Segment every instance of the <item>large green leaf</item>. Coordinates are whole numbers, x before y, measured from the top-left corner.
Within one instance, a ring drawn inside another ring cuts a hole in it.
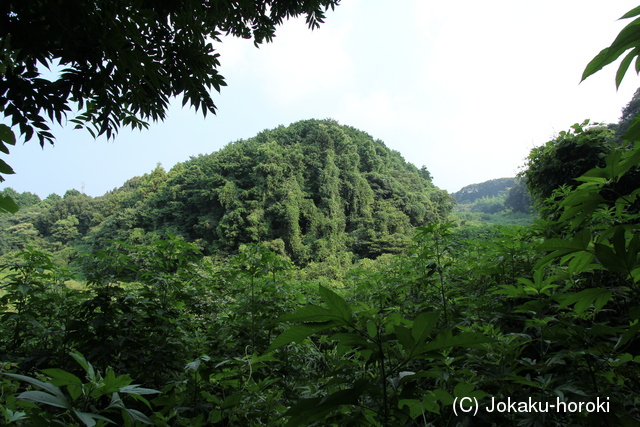
[[[4,124],[0,124],[0,142],[5,143],[11,145],[15,145],[16,141],[15,135],[9,126]],[[9,151],[1,144],[0,144],[4,149],[0,150],[9,155]]]
[[[73,411],[76,416],[84,423],[86,427],[92,427],[96,425],[96,420],[101,420],[109,423],[114,425],[114,422],[108,418],[98,414],[84,412],[78,411],[74,409]]]
[[[406,326],[402,325],[394,325],[393,329],[399,343],[406,354],[409,359],[411,354],[414,350],[416,345],[410,330]]]
[[[153,423],[145,414],[137,410],[128,408],[124,408],[124,411],[135,421],[141,422],[141,423],[149,425],[152,425]]]
[[[15,174],[15,172],[7,163],[0,159],[0,173],[7,174]]]
[[[606,269],[613,271],[625,273],[630,273],[631,268],[630,270],[626,263],[625,257],[621,254],[616,253],[610,246],[603,244],[595,244],[594,246],[596,255],[598,259]]]
[[[440,318],[438,314],[434,312],[429,313],[420,313],[415,319],[411,330],[414,341],[416,345],[420,345],[424,343],[430,335],[434,328],[437,324]]]
[[[298,415],[310,411],[315,412],[343,405],[354,405],[358,404],[360,396],[363,391],[363,386],[357,386],[364,382],[359,381],[354,388],[340,390],[322,398],[303,399],[298,403],[285,412],[284,416]]]
[[[577,314],[581,315],[593,305],[595,310],[598,311],[604,307],[612,298],[612,292],[605,288],[590,288],[574,294],[563,295],[558,298],[561,302],[559,308],[565,308],[574,304],[574,309]]]
[[[8,196],[4,196],[0,195],[0,213],[16,213],[19,209],[19,207],[12,198]]]
[[[299,342],[313,334],[333,327],[343,325],[344,323],[340,321],[328,321],[330,322],[325,322],[305,324],[296,325],[291,327],[276,338],[272,343],[267,352],[269,352],[293,342]]]
[[[640,48],[636,48],[627,54],[627,55],[622,61],[616,74],[616,87],[619,87],[632,61],[639,56],[640,52]]]
[[[12,377],[22,381],[24,381],[36,386],[45,390],[51,394],[60,398],[65,399],[64,395],[60,389],[54,385],[50,383],[44,382],[34,378],[18,374],[8,373],[4,373],[4,375]]]
[[[640,15],[640,6],[639,6],[635,8],[623,15],[620,19],[624,19],[629,18]]]
[[[87,374],[88,380],[92,382],[96,380],[96,376],[95,371],[93,367],[80,352],[70,352],[70,354],[83,368]]]
[[[320,284],[319,289],[320,295],[328,306],[332,314],[337,314],[342,318],[348,321],[351,319],[352,311],[350,307],[344,299],[331,290],[321,285]]]
[[[48,376],[52,378],[52,383],[58,387],[68,385],[82,385],[82,381],[78,377],[73,374],[57,368],[51,368],[49,369],[43,369],[42,372]]]
[[[640,31],[637,30],[640,26],[640,17],[629,23],[618,35],[611,45],[603,50],[588,64],[583,73],[581,81],[583,81],[587,78],[600,70],[617,59],[629,49],[640,47]],[[624,15],[621,19],[636,16],[634,12],[637,8]],[[616,78],[617,87],[619,85],[618,81],[622,79]]]
[[[60,369],[56,368],[52,368],[50,369],[43,369],[42,372],[52,378],[52,384],[59,387],[62,386],[66,386],[72,400],[77,399],[82,393],[82,381],[75,375]]]
[[[41,391],[26,391],[22,393],[16,398],[21,399],[28,400],[33,402],[45,404],[66,409],[71,409],[71,405],[65,397],[61,396],[55,395]]]
[[[131,384],[133,385],[129,385],[118,388],[120,392],[134,395],[140,395],[157,394],[162,393],[159,391],[154,389],[144,388],[136,384]]]
[[[547,240],[536,247],[536,250],[541,252],[552,251],[537,262],[534,268],[538,269],[549,262],[556,259],[577,252],[588,251],[591,240],[591,233],[587,228],[575,234],[571,240],[560,239],[556,238]]]

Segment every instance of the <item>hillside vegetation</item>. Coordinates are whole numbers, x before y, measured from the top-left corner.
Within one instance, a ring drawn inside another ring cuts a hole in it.
[[[33,194],[4,191],[24,207],[17,214],[3,217],[0,304],[0,423],[11,426],[249,426],[462,426],[468,425],[575,426],[634,426],[640,424],[640,143],[625,143],[612,127],[586,122],[574,125],[531,152],[525,169],[509,191],[525,184],[538,218],[528,226],[475,224],[458,227],[448,214],[453,203],[448,194],[432,186],[427,168],[418,169],[361,131],[329,121],[310,120],[264,132],[254,138],[230,144],[216,153],[196,157],[165,172],[161,167],[95,199],[73,190],[41,200]],[[476,198],[471,206],[507,196],[504,189],[496,196]]]
[[[381,142],[361,131],[330,120],[309,120],[263,132],[253,138],[235,142],[212,154],[198,156],[175,166],[167,173],[159,166],[149,174],[131,179],[120,188],[98,198],[92,198],[75,191],[68,191],[63,198],[51,197],[40,204],[30,204],[16,217],[3,219],[12,223],[4,234],[3,253],[20,246],[11,236],[18,232],[32,239],[40,237],[51,245],[61,244],[93,250],[102,248],[109,239],[139,244],[172,234],[197,243],[206,254],[235,253],[241,244],[262,242],[301,265],[315,261],[350,262],[354,254],[358,258],[374,257],[384,253],[399,253],[409,245],[414,227],[445,220],[453,205],[449,195],[431,184],[426,169],[419,170]]]
[[[524,180],[519,177],[512,178],[502,178],[486,181],[481,183],[471,184],[452,194],[457,201],[453,217],[458,225],[481,227],[488,224],[503,225],[530,225],[536,217],[534,210],[531,204],[531,198]]]

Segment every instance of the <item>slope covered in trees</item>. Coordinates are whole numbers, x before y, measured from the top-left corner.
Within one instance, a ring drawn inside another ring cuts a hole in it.
[[[5,194],[31,205],[10,223],[35,242],[51,245],[92,244],[120,229],[130,243],[112,243],[84,257],[86,267],[80,286],[68,286],[77,276],[37,248],[26,248],[15,261],[1,266],[0,292],[0,424],[19,427],[59,425],[101,427],[106,425],[175,427],[190,426],[422,426],[426,425],[631,426],[639,425],[640,380],[640,220],[638,178],[640,144],[625,134],[624,143],[590,158],[598,160],[588,168],[569,169],[582,176],[559,175],[558,186],[534,206],[550,213],[528,227],[488,227],[482,230],[457,229],[451,222],[431,222],[415,229],[412,245],[400,253],[359,260],[336,286],[318,286],[277,250],[291,251],[290,233],[269,241],[273,220],[267,211],[283,198],[301,209],[295,192],[303,192],[316,209],[316,222],[325,234],[306,234],[298,221],[303,245],[330,236],[343,223],[346,236],[351,215],[369,217],[345,195],[343,172],[339,165],[360,164],[340,158],[335,127],[331,122],[310,121],[317,137],[303,145],[304,133],[288,132],[287,144],[310,148],[293,164],[307,169],[286,170],[291,162],[271,131],[231,145],[215,155],[198,157],[165,173],[160,167],[101,198],[92,199],[75,191],[41,200],[29,194]],[[387,201],[414,222],[402,189],[417,170],[374,141],[369,144],[382,163],[380,176],[357,145],[357,160],[368,166],[360,170],[371,192],[374,222],[377,200]],[[564,151],[589,154],[579,142],[588,140],[590,149],[609,142],[608,138],[594,140],[591,128],[578,125],[529,157],[529,173],[552,170],[557,156],[581,162]],[[172,234],[177,231],[209,250],[227,250],[222,232],[209,241],[188,233],[203,223],[213,234],[222,223],[238,243],[249,232],[265,243],[241,245],[237,253],[221,258],[203,257],[196,245]],[[415,197],[434,192],[423,168]],[[268,227],[251,231],[247,216],[257,212]],[[599,54],[591,73],[622,52]],[[531,194],[541,180],[527,180]],[[148,239],[163,233],[167,236],[149,244]],[[20,228],[20,218],[33,226]],[[632,61],[624,59],[621,74]],[[217,180],[217,186],[197,184]],[[227,212],[237,212],[224,222]]]
[[[516,178],[498,178],[479,183],[467,185],[458,191],[452,194],[458,203],[471,203],[480,198],[486,197],[490,198],[495,197],[506,191],[515,184]]]
[[[204,426],[391,425],[637,425],[640,331],[637,323],[640,275],[637,190],[619,186],[639,163],[640,146],[616,149],[604,158],[606,168],[594,167],[575,179],[579,186],[559,188],[544,203],[557,214],[525,227],[455,227],[453,223],[422,218],[426,225],[414,228],[411,244],[400,253],[360,259],[332,280],[291,263],[285,211],[269,211],[292,205],[313,213],[318,235],[300,226],[300,241],[315,257],[318,240],[337,252],[324,261],[340,263],[360,218],[382,221],[390,212],[405,215],[409,224],[417,218],[408,207],[418,197],[446,196],[401,157],[359,131],[325,121],[310,121],[266,132],[250,140],[234,143],[215,154],[197,157],[166,172],[161,167],[98,199],[74,191],[40,201],[31,194],[9,194],[32,205],[13,217],[12,228],[37,246],[50,246],[61,254],[72,245],[102,248],[78,259],[82,274],[66,268],[38,248],[26,248],[15,261],[3,265],[0,299],[0,368],[0,422],[18,427],[58,423],[76,426],[106,425]],[[538,409],[564,404],[571,410],[495,411],[495,401],[534,403]],[[357,203],[357,182],[371,205],[371,215]],[[600,195],[616,188],[615,209]],[[475,400],[476,415],[459,404],[462,399]],[[596,408],[606,398],[606,411],[573,410],[579,407]],[[251,214],[261,215],[260,228],[251,229]],[[211,240],[197,234],[205,221]],[[229,254],[245,238],[257,239]],[[218,254],[204,257],[196,245]],[[122,238],[128,243],[109,243],[108,236]],[[385,202],[396,209],[381,209]],[[2,243],[20,244],[16,238]]]
[[[447,193],[434,187],[425,168],[419,170],[381,142],[361,131],[330,120],[308,120],[262,132],[253,138],[232,143],[215,153],[198,156],[177,165],[167,173],[159,166],[149,174],[131,179],[120,188],[102,197],[93,199],[74,190],[69,192],[29,220],[42,237],[63,244],[69,243],[93,249],[102,248],[107,240],[120,240],[132,243],[148,242],[171,233],[195,242],[208,254],[236,252],[241,244],[264,242],[271,248],[299,263],[328,260],[341,263],[353,257],[374,257],[383,253],[397,253],[409,244],[414,227],[446,219],[453,203]]]
[[[468,185],[451,195],[457,200],[454,217],[457,225],[472,226],[484,226],[488,224],[505,225],[530,225],[534,218],[531,211],[530,198],[525,183],[518,177],[513,178],[501,178]]]

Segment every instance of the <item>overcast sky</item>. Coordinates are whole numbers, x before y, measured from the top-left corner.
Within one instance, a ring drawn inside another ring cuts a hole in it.
[[[123,130],[113,142],[92,139],[88,132],[54,127],[57,143],[42,150],[35,140],[14,147],[10,156],[3,157],[16,171],[2,185],[44,196],[74,188],[96,197],[122,185],[129,178],[149,172],[160,162],[166,170],[194,155],[215,152],[230,142],[251,137],[261,131],[305,119],[333,119],[369,133],[419,167],[426,164],[438,187],[454,192],[466,185],[516,175],[530,149],[552,139],[554,135],[587,118],[604,122],[617,122],[622,108],[640,85],[640,79],[631,72],[617,92],[614,81],[616,64],[578,84],[585,66],[601,49],[609,45],[627,22],[616,20],[637,5],[637,0],[540,0],[533,2],[506,0],[413,0],[345,0],[334,12],[328,12],[326,23],[312,33],[302,19],[290,21],[279,28],[273,43],[256,49],[249,40],[227,39],[216,45],[228,86],[215,96],[219,115],[205,118],[176,101],[164,123],[153,123],[147,132]]]

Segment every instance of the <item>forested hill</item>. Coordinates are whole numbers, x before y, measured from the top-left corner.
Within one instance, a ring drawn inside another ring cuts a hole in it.
[[[404,160],[400,154],[364,132],[331,120],[307,120],[265,131],[250,139],[230,143],[218,152],[198,156],[177,165],[167,173],[159,166],[149,174],[131,179],[120,188],[95,199],[73,191],[58,200],[46,200],[47,206],[28,217],[39,237],[50,242],[83,246],[87,250],[99,248],[110,239],[136,243],[147,243],[171,233],[195,242],[207,253],[232,253],[243,243],[260,242],[302,264],[312,261],[338,261],[335,257],[373,257],[382,253],[400,252],[409,242],[415,226],[445,219],[453,205],[448,193],[435,187],[426,168],[419,169]]]
[[[516,178],[499,178],[480,183],[468,185],[453,194],[452,195],[458,203],[471,203],[480,198],[487,197],[497,197],[500,193],[505,192],[510,188],[514,186],[516,182]]]

